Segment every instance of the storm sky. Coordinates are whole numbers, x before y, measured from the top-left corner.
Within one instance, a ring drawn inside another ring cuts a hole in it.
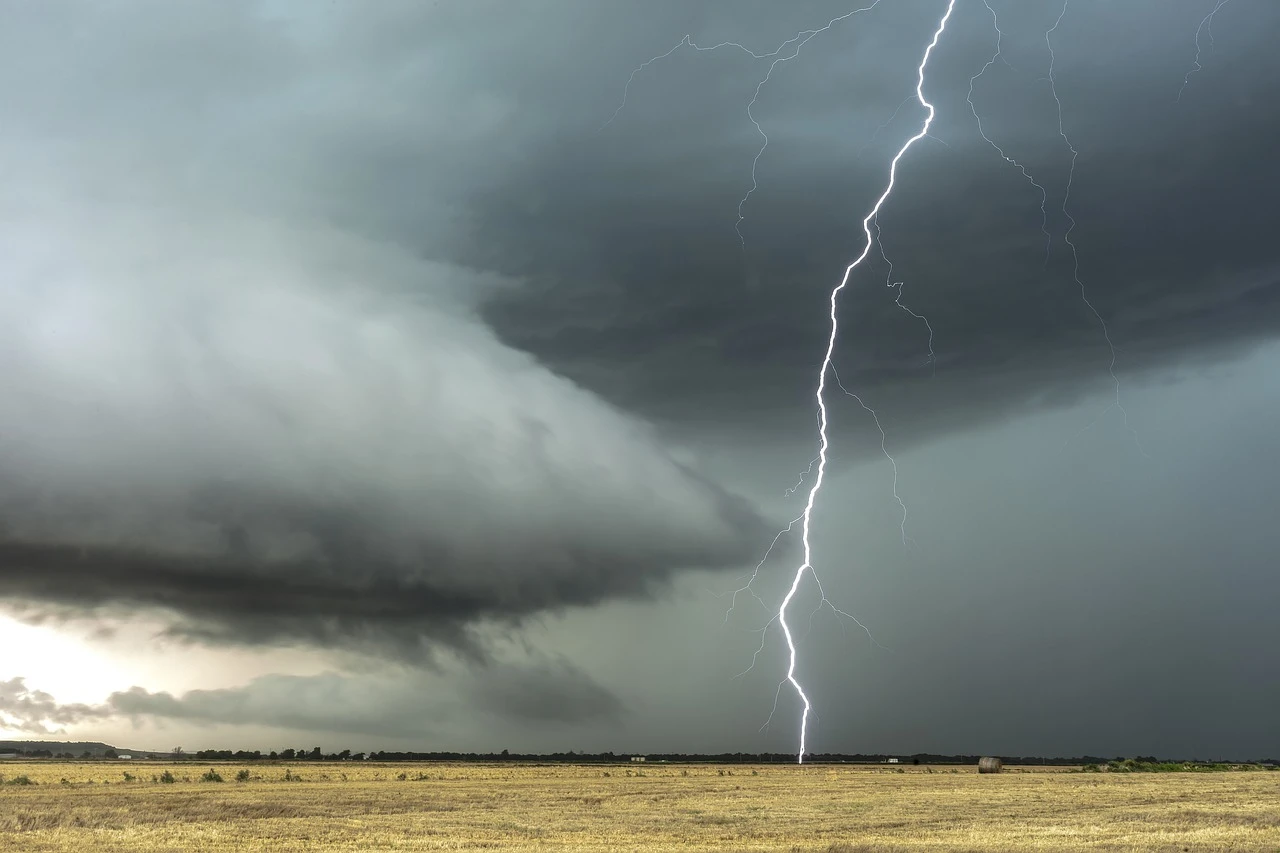
[[[926,116],[914,96],[917,68],[946,0],[839,2],[284,2],[0,2],[0,161],[6,165],[0,212],[0,556],[0,735],[106,740],[134,747],[479,750],[795,751],[798,713],[773,612],[801,556],[794,533],[778,539],[748,592],[735,593],[806,498],[829,292],[865,244],[860,222],[885,187],[890,159]],[[1280,253],[1274,241],[1280,9],[1262,0],[1211,1],[958,0],[924,78],[936,121],[901,161],[874,247],[841,296],[830,389],[830,469],[813,518],[814,570],[793,605],[817,751],[1280,757],[1276,459],[1280,459]]]

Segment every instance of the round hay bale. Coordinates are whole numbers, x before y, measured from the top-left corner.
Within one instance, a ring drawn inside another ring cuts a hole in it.
[[[996,773],[1000,773],[1003,767],[1002,762],[999,758],[985,756],[980,758],[978,769],[979,774]]]

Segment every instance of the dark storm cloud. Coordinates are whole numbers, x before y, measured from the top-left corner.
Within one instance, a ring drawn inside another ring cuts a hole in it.
[[[760,140],[743,110],[767,65],[732,50],[696,54],[687,47],[638,73],[620,116],[602,131],[576,127],[531,149],[479,203],[484,241],[474,249],[491,267],[521,271],[531,282],[492,301],[487,314],[503,336],[626,405],[669,422],[768,423],[778,410],[807,412],[826,322],[825,296],[862,244],[859,221],[883,185],[887,160],[923,117],[910,102],[880,131],[912,89],[916,63],[943,3],[884,4],[815,38],[799,58],[778,66],[753,111],[771,140],[757,170],[759,186],[743,209],[744,253],[733,227]],[[929,332],[897,305],[878,251],[842,298],[837,365],[846,384],[885,404],[898,442],[937,433],[941,425],[997,417],[1014,405],[1065,401],[1106,384],[1109,348],[1073,277],[1061,210],[1070,160],[1047,84],[1044,33],[1062,9],[1060,3],[999,4],[1006,56],[979,80],[973,93],[987,132],[1045,185],[1052,251],[1046,263],[1038,192],[980,137],[966,98],[970,79],[992,55],[996,39],[987,10],[977,3],[961,3],[930,64],[926,93],[939,110],[932,134],[909,153],[880,223],[905,306],[930,319],[937,370],[925,362]],[[1280,314],[1280,273],[1265,201],[1280,183],[1271,143],[1280,129],[1270,103],[1279,63],[1266,35],[1280,25],[1280,11],[1270,6],[1225,7],[1216,19],[1216,42],[1179,104],[1174,101],[1192,59],[1203,3],[1074,3],[1054,36],[1064,127],[1080,153],[1069,203],[1087,296],[1109,325],[1122,373],[1168,365],[1196,351],[1232,353],[1274,333]],[[641,62],[679,42],[676,22],[667,38],[630,51]],[[751,46],[776,45],[792,33],[762,26],[752,32]],[[704,44],[738,36],[711,23],[693,35]]]
[[[478,651],[468,628],[620,596],[647,596],[684,568],[738,564],[765,538],[753,509],[674,457],[649,428],[497,339],[475,315],[475,304],[516,282],[423,256],[457,238],[452,196],[466,152],[511,121],[515,101],[490,77],[477,73],[450,33],[486,40],[484,21],[443,9],[421,17],[416,3],[366,9],[238,3],[8,4],[0,54],[0,104],[9,117],[0,144],[11,175],[0,207],[4,313],[0,321],[0,561],[0,596],[62,610],[146,606],[170,613],[177,633],[224,642],[306,641],[385,646],[417,656],[426,638]],[[413,251],[401,226],[409,221],[421,239]]]
[[[474,626],[652,592],[683,568],[742,564],[766,543],[751,510],[678,460],[628,409],[678,425],[711,426],[725,447],[734,429],[768,429],[776,413],[808,422],[827,291],[859,244],[858,222],[883,181],[886,159],[921,117],[910,103],[880,132],[905,96],[941,2],[886,2],[816,38],[764,88],[754,114],[771,137],[744,220],[745,253],[732,226],[759,141],[743,110],[764,67],[739,52],[677,53],[638,76],[620,116],[604,131],[633,67],[691,35],[702,44],[737,39],[761,51],[849,9],[845,3],[377,3],[0,3],[0,156],[9,167],[0,212],[0,596],[72,613],[150,607],[172,614],[173,632],[213,642],[312,642],[423,655],[424,639],[480,654]],[[1044,80],[1044,35],[1058,4],[1000,3],[1009,66],[995,64],[974,93],[988,131],[1048,186],[1053,253],[1045,265],[1036,191],[977,136],[964,94],[995,44],[983,5],[963,1],[933,60],[928,91],[939,110],[934,136],[912,150],[881,224],[905,305],[931,318],[938,370],[925,365],[926,329],[894,303],[879,257],[841,302],[840,377],[873,400],[897,444],[1003,414],[1020,402],[1057,403],[1106,384],[1107,348],[1071,277],[1060,208],[1068,163]],[[1197,350],[1237,350],[1274,330],[1277,269],[1265,206],[1275,187],[1272,32],[1280,11],[1267,4],[1229,4],[1216,20],[1217,45],[1177,105],[1203,3],[1098,4],[1075,0],[1055,40],[1065,125],[1081,153],[1071,198],[1085,284],[1117,340],[1122,371],[1168,364]],[[127,693],[140,715],[243,719],[331,731],[349,724],[334,696],[364,688],[332,682],[299,700],[310,720],[277,711],[295,682],[272,680],[250,690],[276,711],[234,711],[258,701],[241,691],[194,697]],[[558,697],[578,697],[607,719],[613,702],[574,680],[506,673],[504,681],[466,687],[467,702],[551,720],[570,716]],[[395,707],[411,708],[421,695],[406,686]]]

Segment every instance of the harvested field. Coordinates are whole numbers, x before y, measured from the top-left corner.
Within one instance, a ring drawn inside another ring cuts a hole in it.
[[[1003,774],[979,776],[974,768],[913,768],[797,766],[579,766],[333,763],[40,762],[0,765],[0,849],[30,851],[436,850],[587,851],[649,850],[812,851],[839,853],[906,851],[1157,851],[1280,850],[1280,772],[1229,772],[1173,774],[1094,774],[1051,769],[1007,768]],[[200,781],[210,769],[225,781]],[[234,781],[247,768],[249,781]]]

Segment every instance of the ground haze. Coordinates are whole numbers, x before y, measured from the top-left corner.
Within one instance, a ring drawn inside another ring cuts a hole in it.
[[[1157,851],[1280,850],[1280,771],[1153,774],[1095,774],[1060,768],[1013,768],[1001,774],[979,776],[975,767],[723,766],[692,765],[576,766],[344,762],[325,763],[69,762],[45,761],[0,764],[0,849],[29,851],[242,850],[438,850],[493,849],[524,851],[710,850],[857,853],[861,851],[1096,850]],[[209,770],[225,781],[202,781]]]

